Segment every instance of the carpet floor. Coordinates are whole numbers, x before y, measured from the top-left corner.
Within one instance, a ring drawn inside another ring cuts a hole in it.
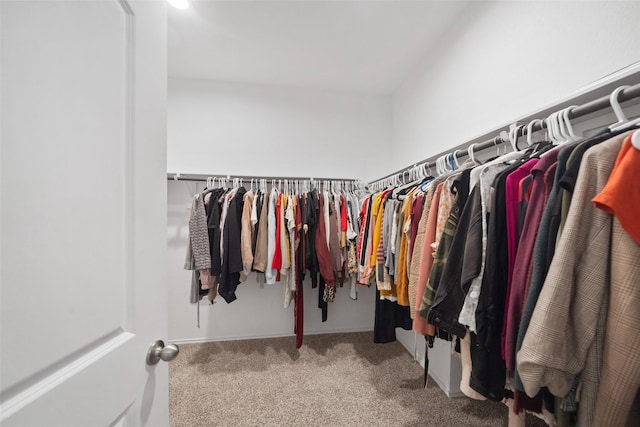
[[[170,364],[170,418],[172,427],[227,426],[400,426],[475,427],[507,425],[507,408],[499,403],[461,398],[448,398],[431,378],[426,389],[422,387],[422,368],[399,343],[373,344],[372,333],[357,333],[305,336],[303,348],[295,349],[295,339],[290,337],[182,345],[180,356]]]

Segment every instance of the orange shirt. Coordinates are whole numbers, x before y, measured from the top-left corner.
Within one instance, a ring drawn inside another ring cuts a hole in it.
[[[640,151],[631,144],[632,133],[626,138],[618,155],[612,172],[603,190],[593,200],[596,207],[613,215],[618,219],[622,228],[640,245]]]

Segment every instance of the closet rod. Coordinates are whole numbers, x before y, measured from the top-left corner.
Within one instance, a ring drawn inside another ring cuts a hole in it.
[[[274,180],[305,181],[313,180],[314,182],[323,181],[335,181],[354,182],[358,182],[358,179],[348,178],[340,178],[308,177],[276,176],[259,176],[237,175],[219,175],[197,174],[167,173],[167,181],[201,181],[206,182],[208,178],[229,179],[227,180],[238,179],[242,179],[245,181],[265,179],[268,181]]]
[[[568,119],[575,119],[611,107],[610,98],[610,94],[578,106],[571,108],[568,112]],[[405,174],[417,166],[425,164],[428,168],[436,166],[436,159],[449,154],[455,153],[457,159],[468,157],[468,153],[462,149],[456,149],[449,152],[443,152],[437,155],[427,158],[410,166],[405,167],[383,177],[370,182],[370,184],[378,182],[388,178]],[[619,93],[618,99],[619,103],[631,100],[640,97],[640,83],[626,88]],[[499,136],[475,144],[473,151],[477,152],[494,147],[498,144],[510,143]],[[532,132],[536,132],[544,129],[543,124],[539,121],[531,126]],[[518,137],[524,136],[528,133],[525,126],[518,131]]]

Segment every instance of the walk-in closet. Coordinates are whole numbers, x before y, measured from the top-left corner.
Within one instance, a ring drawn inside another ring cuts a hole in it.
[[[425,1],[2,0],[0,4],[2,146],[0,152],[1,218],[0,427],[69,426],[390,426],[627,427],[640,425],[640,151],[640,1]]]

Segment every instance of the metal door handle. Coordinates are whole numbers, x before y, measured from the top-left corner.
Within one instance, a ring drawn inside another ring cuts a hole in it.
[[[158,340],[151,344],[147,354],[146,361],[148,365],[155,365],[161,360],[169,362],[176,358],[179,353],[179,347],[175,344],[170,343],[165,346],[164,342],[162,340]]]

